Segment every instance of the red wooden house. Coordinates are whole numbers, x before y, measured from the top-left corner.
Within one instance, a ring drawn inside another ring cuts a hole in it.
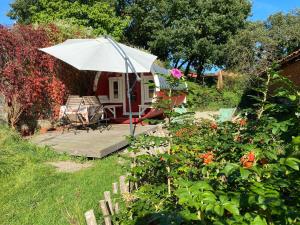
[[[135,74],[129,74],[129,78],[130,87],[132,87],[131,102],[132,111],[134,118],[134,122],[138,122],[140,119],[157,117],[163,114],[162,110],[155,109],[152,104],[155,102],[158,97],[165,97],[165,91],[169,89],[170,87],[162,74],[168,75],[169,71],[154,64],[150,73],[144,73],[138,74],[141,80],[137,81]],[[129,123],[129,107],[127,95],[127,87],[125,78],[125,74],[106,72],[98,72],[95,77],[93,90],[105,107],[109,117],[115,122],[120,123]],[[186,93],[187,85],[181,85],[175,89],[181,93],[172,101],[177,105],[184,103],[186,99]]]

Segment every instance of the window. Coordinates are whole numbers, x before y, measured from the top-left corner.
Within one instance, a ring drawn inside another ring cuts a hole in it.
[[[119,82],[117,81],[113,81],[113,98],[115,99],[119,99]]]
[[[145,76],[143,80],[144,82],[143,81],[144,89],[143,87],[144,91],[144,102],[152,102],[154,97],[155,97],[155,87],[156,89],[155,84],[153,78],[154,77],[147,77]]]
[[[123,101],[123,88],[122,83],[123,85],[123,81],[122,77],[112,77],[110,78],[109,79],[109,98],[110,102],[119,103]]]

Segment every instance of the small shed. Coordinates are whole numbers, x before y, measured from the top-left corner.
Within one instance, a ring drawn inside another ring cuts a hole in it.
[[[131,104],[132,113],[136,122],[143,118],[152,118],[160,115],[164,112],[153,108],[152,102],[153,104],[158,97],[164,97],[166,90],[170,89],[170,86],[163,75],[169,75],[169,71],[166,69],[154,64],[152,67],[151,72],[137,74],[141,79],[139,82],[134,74],[129,74],[129,79],[130,87],[132,87]],[[93,89],[94,93],[99,98],[101,103],[108,109],[109,115],[115,123],[129,123],[129,110],[128,99],[126,95],[127,91],[127,87],[125,78],[125,74],[108,72],[98,72],[95,77]],[[176,105],[180,105],[186,101],[186,93],[183,91],[187,90],[187,84],[176,87],[176,91],[182,91],[182,93],[172,100],[174,101]]]
[[[298,87],[300,87],[300,49],[282,59],[278,62],[280,66],[281,74],[289,79]]]

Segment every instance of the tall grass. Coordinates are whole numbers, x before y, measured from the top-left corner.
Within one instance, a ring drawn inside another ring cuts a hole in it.
[[[30,142],[23,140],[21,136],[18,133],[11,130],[5,126],[0,126],[0,177],[9,176],[21,170],[27,164],[40,162],[52,159],[53,158],[59,158],[63,157],[46,147],[42,148],[30,143]]]

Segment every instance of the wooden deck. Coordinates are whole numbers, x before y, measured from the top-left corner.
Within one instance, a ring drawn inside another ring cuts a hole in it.
[[[91,130],[88,132],[84,130],[80,130],[76,132],[76,134],[72,131],[66,132],[62,134],[62,132],[49,132],[45,134],[41,134],[33,137],[31,140],[32,142],[41,146],[48,146],[52,147],[55,151],[63,153],[63,152],[67,153],[71,155],[88,157],[101,158],[105,156],[121,149],[128,145],[126,138],[129,134],[129,125],[125,124],[113,124],[109,130],[105,130],[100,133],[99,130]],[[135,128],[135,136],[150,131],[155,130],[157,126],[151,125],[144,125],[146,126],[137,125]]]

